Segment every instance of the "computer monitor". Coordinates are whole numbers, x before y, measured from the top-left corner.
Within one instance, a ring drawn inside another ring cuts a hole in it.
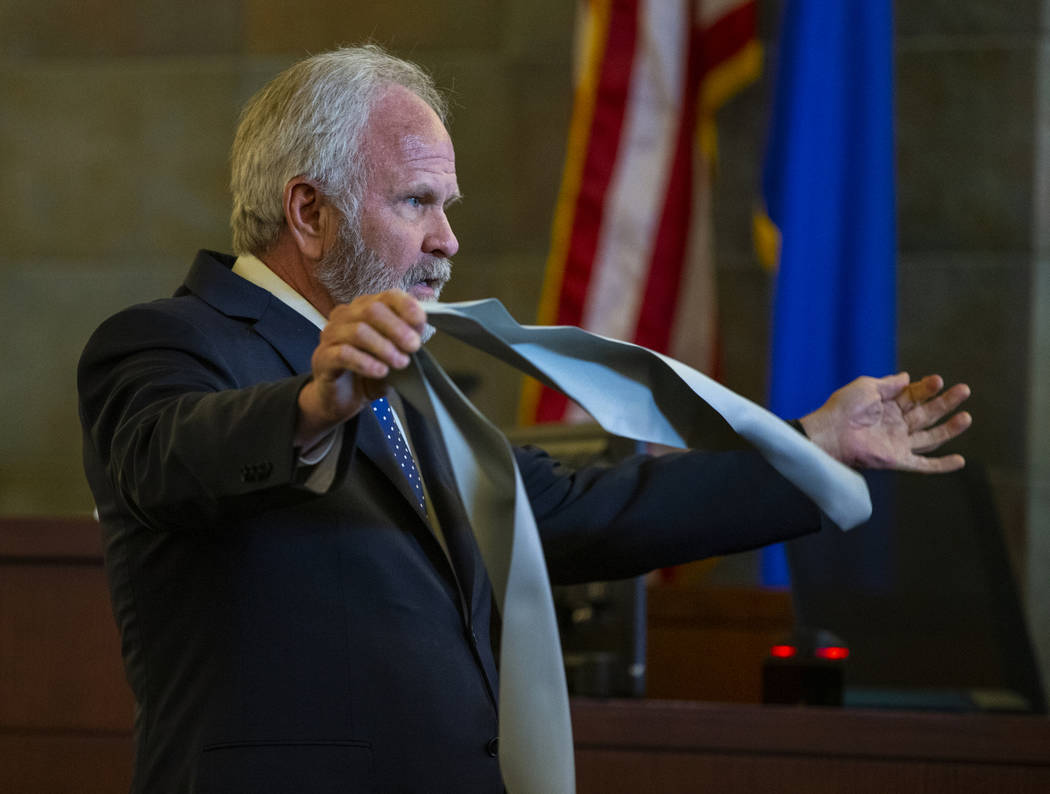
[[[844,705],[955,710],[983,710],[1046,713],[1045,697],[1001,527],[984,468],[972,462],[960,472],[936,476],[881,472],[867,474],[875,508],[871,523],[848,532],[827,531],[788,543],[787,552],[798,624],[832,631],[847,642],[851,651],[846,667]]]

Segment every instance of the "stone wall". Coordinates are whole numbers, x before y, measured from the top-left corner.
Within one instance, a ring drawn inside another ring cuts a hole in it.
[[[214,0],[176,4],[111,0],[78,3],[14,0],[0,4],[0,167],[5,179],[0,215],[0,349],[6,369],[0,387],[0,511],[9,514],[61,514],[90,512],[92,502],[81,473],[74,371],[79,352],[94,326],[123,305],[172,293],[199,247],[229,250],[228,151],[240,106],[266,80],[302,55],[370,38],[428,67],[452,96],[461,188],[468,200],[452,216],[463,247],[449,299],[498,294],[518,316],[532,318],[538,298],[552,204],[557,188],[569,112],[573,5],[562,0],[499,2],[464,0],[442,5],[399,0],[376,3],[340,3],[318,0],[292,5],[270,0]],[[486,377],[479,397],[500,421],[510,421],[519,381]],[[451,365],[460,370],[477,369],[477,361],[467,356]]]
[[[1029,487],[1045,495],[1045,475],[1027,466],[1031,451],[1046,460],[1046,423],[1040,440],[1028,418],[1040,416],[1035,386],[1047,380],[1047,359],[1037,354],[1035,330],[1046,325],[1047,302],[1038,303],[1041,262],[1033,256],[1039,240],[1047,239],[1048,207],[1035,199],[1047,189],[1035,164],[1046,155],[1047,129],[1036,121],[1048,102],[1046,64],[1039,62],[1047,34],[1043,0],[898,3],[897,63],[900,253],[899,260],[900,362],[914,372],[937,368],[952,379],[964,379],[973,385],[974,428],[959,447],[970,459],[987,467],[1021,592],[1027,591],[1032,638],[1042,650],[1044,687],[1050,680],[1050,618],[1048,611],[1047,503],[1029,499]]]

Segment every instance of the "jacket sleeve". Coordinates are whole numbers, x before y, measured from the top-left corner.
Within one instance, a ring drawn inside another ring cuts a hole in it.
[[[183,317],[145,306],[125,310],[102,325],[86,346],[78,371],[81,420],[84,430],[85,466],[98,500],[99,486],[110,488],[119,508],[129,510],[142,522],[167,528],[185,528],[209,524],[224,516],[253,514],[277,505],[309,498],[310,493],[298,486],[294,438],[298,393],[309,377],[304,375],[251,385],[239,384],[234,369],[206,333]]]
[[[611,467],[590,467],[573,471],[531,446],[515,452],[540,532],[552,582],[559,584],[627,577],[705,557],[743,551],[817,531],[824,521],[817,507],[754,451],[707,452],[691,451],[654,457],[639,455]]]

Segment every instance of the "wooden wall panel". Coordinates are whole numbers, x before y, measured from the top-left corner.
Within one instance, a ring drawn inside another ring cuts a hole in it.
[[[84,565],[0,563],[0,648],[5,649],[0,655],[0,725],[34,728],[93,731],[127,731],[133,718],[133,701],[122,671],[117,631],[111,614],[104,574],[101,567]]]
[[[794,621],[790,592],[752,588],[665,585],[650,588],[648,593],[647,658],[646,695],[652,698],[751,703],[761,703],[762,665],[770,645],[791,631]]]
[[[130,789],[133,757],[133,743],[130,735],[116,736],[83,733],[47,734],[13,734],[0,731],[0,790],[21,794],[125,794]]]
[[[133,756],[132,727],[134,708],[120,660],[119,639],[111,611],[102,563],[99,528],[91,519],[6,519],[0,519],[0,791],[24,794],[118,794],[129,790]]]

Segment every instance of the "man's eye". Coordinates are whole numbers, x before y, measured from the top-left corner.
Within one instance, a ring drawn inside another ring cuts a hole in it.
[[[418,207],[422,206],[422,201],[419,197],[415,196],[411,196],[406,199],[408,204],[412,207]]]

